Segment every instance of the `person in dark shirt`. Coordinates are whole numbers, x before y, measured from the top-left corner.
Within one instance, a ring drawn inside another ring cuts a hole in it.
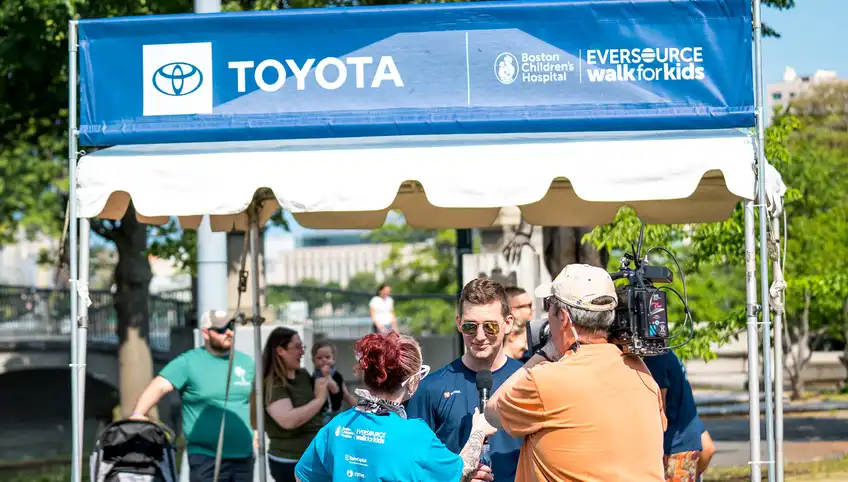
[[[314,380],[306,369],[301,368],[301,361],[305,351],[305,347],[297,332],[289,328],[280,326],[274,329],[269,335],[262,354],[263,360],[264,408],[267,415],[265,427],[265,431],[270,441],[267,453],[269,471],[275,482],[295,482],[294,470],[297,463],[314,437],[323,426],[322,408],[326,405],[328,397],[327,380],[322,378]],[[251,396],[251,418],[255,428],[256,413],[255,391]]]
[[[314,369],[313,374],[313,379],[327,378],[328,395],[327,404],[322,411],[325,424],[329,422],[332,418],[340,412],[343,400],[350,407],[356,406],[357,400],[349,391],[340,372],[336,371],[335,364],[336,347],[326,340],[322,340],[315,343],[312,347],[311,352]]]
[[[668,423],[664,436],[666,481],[696,482],[706,467],[699,467],[700,454],[703,448],[702,437],[706,432],[705,427],[699,417],[691,386],[688,380],[683,363],[671,350],[661,355],[643,357],[644,361],[661,390]]]
[[[504,287],[492,280],[485,278],[476,278],[465,286],[460,297],[457,318],[457,328],[463,336],[466,351],[463,356],[431,374],[422,380],[418,390],[407,403],[407,411],[410,418],[419,418],[428,424],[442,443],[455,453],[459,453],[468,440],[475,408],[482,410],[476,385],[476,372],[487,369],[492,371],[493,379],[492,392],[496,391],[511,375],[522,367],[522,362],[507,357],[504,350],[504,338],[509,333],[513,321]],[[511,437],[505,431],[499,431],[489,438],[492,475],[497,482],[514,482],[520,450],[524,439]]]

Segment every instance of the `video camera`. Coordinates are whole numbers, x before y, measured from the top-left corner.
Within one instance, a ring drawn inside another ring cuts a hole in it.
[[[671,252],[660,246],[649,248],[642,257],[645,226],[642,222],[637,248],[622,257],[619,271],[609,274],[613,280],[626,279],[628,283],[617,288],[618,305],[615,310],[615,317],[608,334],[611,343],[621,346],[623,352],[639,356],[657,356],[668,350],[667,341],[678,335],[670,336],[667,309],[667,291],[671,291],[683,301],[687,321],[691,321],[691,314],[688,307],[685,279],[679,265]],[[677,265],[683,284],[684,295],[681,297],[677,291],[670,287],[655,287],[653,283],[671,283],[673,279],[672,271],[665,266],[653,266],[648,264],[648,253],[655,249],[665,251]],[[545,345],[550,337],[550,329],[547,319],[529,321],[527,327],[528,351],[525,355],[526,360],[538,349]],[[687,341],[672,348],[688,343],[694,333],[693,331]]]
[[[661,355],[667,348],[666,342],[669,336],[666,293],[659,288],[655,287],[654,283],[671,283],[673,279],[672,271],[663,266],[648,266],[647,255],[643,260],[626,253],[621,259],[620,270],[610,274],[613,280],[625,278],[628,283],[616,289],[618,304],[615,311],[615,318],[609,330],[609,342],[621,346],[624,352],[642,356]],[[629,267],[632,262],[636,268]]]

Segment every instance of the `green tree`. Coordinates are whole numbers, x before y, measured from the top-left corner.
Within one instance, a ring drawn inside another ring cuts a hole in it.
[[[62,229],[67,202],[68,62],[67,27],[69,19],[187,12],[193,5],[189,0],[115,1],[92,2],[47,0],[11,0],[0,3],[0,31],[5,36],[0,44],[0,164],[5,168],[0,193],[0,235],[7,238],[21,226],[55,235]],[[119,356],[123,367],[132,367],[132,373],[121,370],[120,385],[122,406],[125,412],[129,410],[143,387],[152,376],[152,362],[146,341],[149,323],[149,310],[147,300],[150,269],[146,259],[146,227],[138,224],[131,206],[123,221],[98,226],[98,232],[116,243],[120,256],[114,279],[116,286],[115,307],[118,313]],[[129,361],[133,353],[140,357]]]
[[[765,6],[774,8],[780,10],[787,10],[795,6],[795,0],[763,0],[762,3]],[[764,23],[763,26],[763,36],[768,37],[782,37],[779,33]]]
[[[346,287],[347,290],[352,291],[374,293],[378,285],[377,276],[372,272],[358,272],[350,278]]]
[[[848,97],[848,87],[831,85],[811,93],[792,107],[789,114],[779,114],[767,131],[766,155],[779,169],[788,188],[785,207],[788,221],[787,259],[783,274],[787,282],[784,323],[787,348],[786,367],[790,377],[794,397],[800,397],[804,389],[803,371],[815,349],[826,336],[844,336],[848,285],[845,280],[848,272],[848,197],[848,179],[843,175],[848,167],[848,134],[844,118]],[[683,357],[712,357],[708,344],[727,339],[744,328],[744,277],[741,272],[745,263],[743,210],[740,204],[728,220],[720,223],[685,226],[648,226],[646,230],[647,243],[679,247],[684,240],[690,241],[690,247],[679,249],[690,283],[690,301],[697,321],[710,321],[698,329],[696,340],[679,351]],[[632,211],[623,210],[613,225],[599,227],[586,239],[601,247],[625,247],[637,236],[638,223]],[[718,291],[716,283],[701,283],[700,276],[715,276],[716,270],[734,276],[737,289]],[[712,313],[708,318],[699,317],[695,296],[701,297]]]
[[[724,343],[736,337],[745,328],[744,237],[743,207],[740,203],[727,221],[718,223],[683,225],[648,225],[645,229],[645,246],[664,246],[674,253],[686,278],[692,320],[697,326],[694,338],[687,344],[674,350],[682,358],[702,358],[706,360],[716,357],[710,345]],[[596,227],[584,240],[604,249],[628,250],[638,237],[641,224],[633,210],[625,208],[618,213],[613,224]],[[774,164],[781,165],[791,162],[787,144],[791,135],[799,127],[796,118],[781,117],[767,130],[766,155]],[[673,333],[682,332],[684,320],[680,301],[674,296],[670,296],[670,322],[674,323]],[[651,263],[666,265],[674,271],[675,279],[672,287],[683,295],[682,284],[675,265],[670,260],[655,252]],[[787,195],[789,203],[799,197],[798,190],[790,189]],[[687,339],[682,335],[672,340],[671,345],[677,345]],[[791,188],[793,182],[784,175],[784,181]]]
[[[454,330],[455,308],[452,300],[457,290],[455,266],[456,234],[454,230],[424,230],[414,229],[402,223],[395,225],[387,225],[369,234],[370,238],[391,241],[392,248],[382,267],[395,294],[395,313],[399,321],[406,321],[413,333],[450,333]],[[432,297],[405,299],[396,295],[432,295]],[[408,241],[415,240],[417,244]]]
[[[848,220],[848,177],[844,174],[848,168],[848,86],[840,82],[822,84],[790,104],[788,113],[797,117],[802,127],[788,140],[792,161],[783,166],[782,173],[801,193],[800,199],[787,207],[789,222],[788,254],[786,267],[788,286],[786,298],[786,337],[790,343],[786,359],[794,396],[800,397],[805,387],[803,372],[812,355],[812,350],[818,348],[824,338],[841,338],[848,341]],[[844,349],[843,363],[848,367],[848,348]]]

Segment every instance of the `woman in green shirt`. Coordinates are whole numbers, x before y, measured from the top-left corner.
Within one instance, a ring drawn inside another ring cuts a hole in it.
[[[321,411],[327,402],[328,392],[326,379],[314,380],[306,370],[300,367],[305,348],[297,332],[286,327],[279,327],[272,331],[267,341],[263,354],[263,376],[265,400],[264,406],[267,413],[265,431],[270,440],[268,451],[268,462],[271,474],[276,482],[295,482],[294,469],[301,456],[323,424]],[[252,411],[255,405],[251,403]]]

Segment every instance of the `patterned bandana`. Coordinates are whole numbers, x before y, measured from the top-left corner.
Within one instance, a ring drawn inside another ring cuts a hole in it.
[[[388,401],[378,398],[373,395],[366,389],[355,389],[355,393],[359,398],[357,408],[365,412],[383,416],[393,413],[405,419],[408,417],[403,406],[397,403]]]

